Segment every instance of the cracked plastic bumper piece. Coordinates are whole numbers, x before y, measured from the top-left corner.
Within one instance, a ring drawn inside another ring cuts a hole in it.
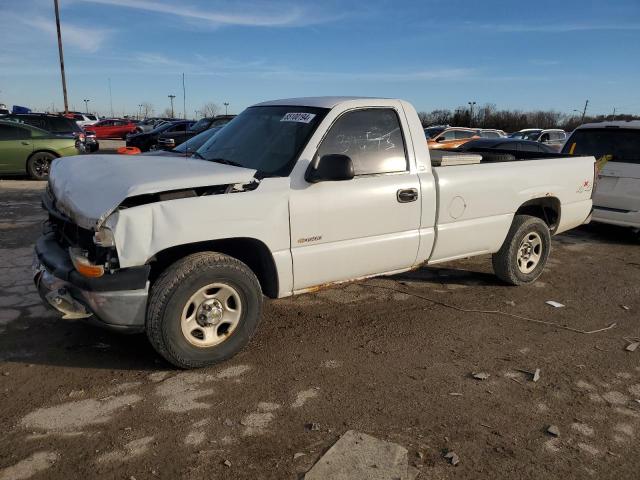
[[[89,281],[79,279],[67,254],[58,244],[41,238],[36,245],[33,267],[35,284],[44,303],[58,311],[66,319],[84,319],[98,325],[116,330],[136,332],[144,329],[148,294],[148,270],[137,272],[135,281],[131,281],[131,272],[123,276],[123,282],[118,282],[118,274],[101,282],[102,278]],[[118,289],[119,283],[127,288]]]

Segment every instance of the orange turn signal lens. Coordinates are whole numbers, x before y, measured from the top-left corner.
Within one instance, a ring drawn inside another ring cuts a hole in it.
[[[96,278],[100,277],[104,275],[104,267],[102,266],[94,265],[84,256],[74,249],[70,249],[70,256],[73,264],[76,270],[82,275],[86,277],[92,278]]]

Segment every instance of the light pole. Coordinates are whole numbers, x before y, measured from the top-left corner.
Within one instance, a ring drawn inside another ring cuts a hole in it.
[[[171,105],[171,118],[174,118],[174,99],[176,96],[172,94],[168,95],[168,97],[170,99]]]
[[[229,104],[228,102],[224,102],[225,110],[225,115],[228,115],[228,108]]]
[[[90,101],[90,99],[83,99],[83,100],[85,104],[85,109],[87,114],[89,113],[88,108],[88,104]]]
[[[143,105],[141,104],[138,105],[139,109],[138,115],[138,119],[139,121],[142,114],[142,109]]]
[[[64,113],[67,114],[68,112],[68,104],[66,83],[64,65],[63,49],[62,44],[61,32],[59,12],[58,0],[54,0],[54,4],[56,23],[60,65],[62,82],[64,102]]]
[[[468,103],[470,107],[470,121],[469,127],[472,127],[473,121],[473,109],[475,104],[476,106],[476,102],[474,101],[470,102],[468,102]]]

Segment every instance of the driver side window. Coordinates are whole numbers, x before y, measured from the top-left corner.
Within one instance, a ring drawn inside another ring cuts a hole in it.
[[[374,108],[351,111],[344,114],[337,119],[323,140],[318,150],[318,155],[339,154],[349,156],[353,162],[355,175],[363,175],[401,172],[407,170],[407,160],[405,152],[405,146],[400,123],[396,111],[388,108]]]

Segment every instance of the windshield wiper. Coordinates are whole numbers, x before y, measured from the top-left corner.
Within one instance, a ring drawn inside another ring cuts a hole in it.
[[[196,158],[205,160],[205,158],[200,154],[196,151],[194,152],[193,152],[191,156]]]
[[[206,159],[206,160],[214,162],[233,166],[245,168],[242,164],[227,159],[221,158],[213,158],[211,159]]]

